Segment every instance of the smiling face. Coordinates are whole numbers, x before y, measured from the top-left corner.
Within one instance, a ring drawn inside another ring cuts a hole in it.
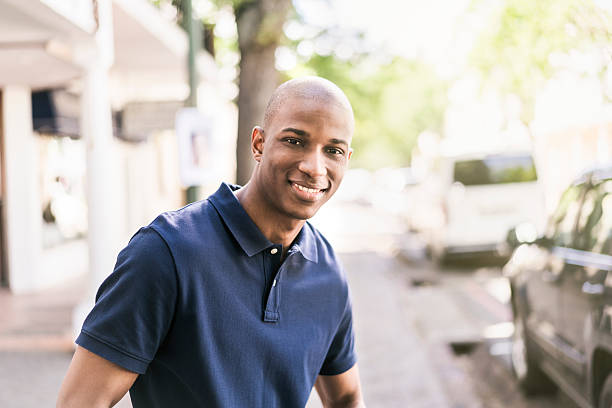
[[[295,220],[305,220],[312,217],[323,204],[335,193],[341,182],[351,154],[350,145],[353,129],[353,120],[351,111],[336,99],[331,97],[319,98],[300,96],[292,96],[285,99],[275,113],[264,123],[265,129],[255,128],[253,132],[253,150],[255,159],[258,163],[254,178],[265,205],[278,214]]]

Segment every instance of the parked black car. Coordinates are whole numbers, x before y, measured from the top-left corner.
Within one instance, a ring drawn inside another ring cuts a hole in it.
[[[549,221],[544,235],[532,242],[519,243],[503,271],[510,281],[514,319],[512,358],[515,374],[522,388],[528,393],[550,390],[557,385],[581,407],[612,408],[612,166],[589,171],[575,181],[565,192]]]

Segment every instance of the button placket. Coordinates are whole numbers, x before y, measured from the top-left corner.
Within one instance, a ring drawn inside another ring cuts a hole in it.
[[[276,315],[276,316],[280,316],[279,312],[281,300],[281,293],[282,285],[280,284],[287,269],[291,263],[292,258],[296,251],[290,250],[286,258],[280,267],[273,282],[273,283],[266,307],[266,310]]]
[[[264,313],[264,322],[275,322],[279,320],[278,305],[279,290],[278,279],[280,272],[279,264],[280,262],[280,251],[278,247],[274,247],[269,250],[270,256],[266,256],[270,262],[267,262],[268,268],[269,266],[267,275],[272,282],[267,297]]]

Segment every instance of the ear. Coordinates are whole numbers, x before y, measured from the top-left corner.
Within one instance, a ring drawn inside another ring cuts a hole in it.
[[[260,126],[255,126],[252,131],[252,135],[251,146],[253,157],[256,162],[260,163],[263,154],[264,142],[264,131]]]
[[[351,148],[349,148],[348,155],[347,161],[348,159],[349,161],[353,153],[353,149]]]

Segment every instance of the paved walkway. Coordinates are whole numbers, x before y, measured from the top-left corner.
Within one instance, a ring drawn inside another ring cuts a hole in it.
[[[35,294],[21,295],[12,295],[6,289],[0,290],[0,406],[10,408],[50,407],[54,405],[59,386],[70,361],[72,350],[71,320],[73,307],[80,301],[84,281],[70,283],[63,287]]]
[[[386,407],[442,408],[450,406],[446,400],[443,390],[435,373],[426,346],[413,326],[414,318],[407,302],[405,280],[401,279],[403,266],[390,257],[382,254],[370,253],[343,255],[345,266],[348,272],[353,296],[357,343],[364,394],[369,407]]]
[[[59,351],[68,352],[72,350],[72,335],[71,330],[72,311],[74,307],[82,298],[86,281],[82,279],[69,282],[62,287],[47,290],[43,292],[24,295],[13,295],[6,289],[0,289],[0,352],[15,351]]]
[[[73,354],[74,346],[72,328],[72,310],[82,299],[86,291],[86,281],[83,279],[70,282],[61,287],[26,295],[13,295],[5,289],[0,290],[0,367],[0,408],[38,408],[55,406],[56,396]],[[121,408],[132,407],[127,397],[115,406]]]

